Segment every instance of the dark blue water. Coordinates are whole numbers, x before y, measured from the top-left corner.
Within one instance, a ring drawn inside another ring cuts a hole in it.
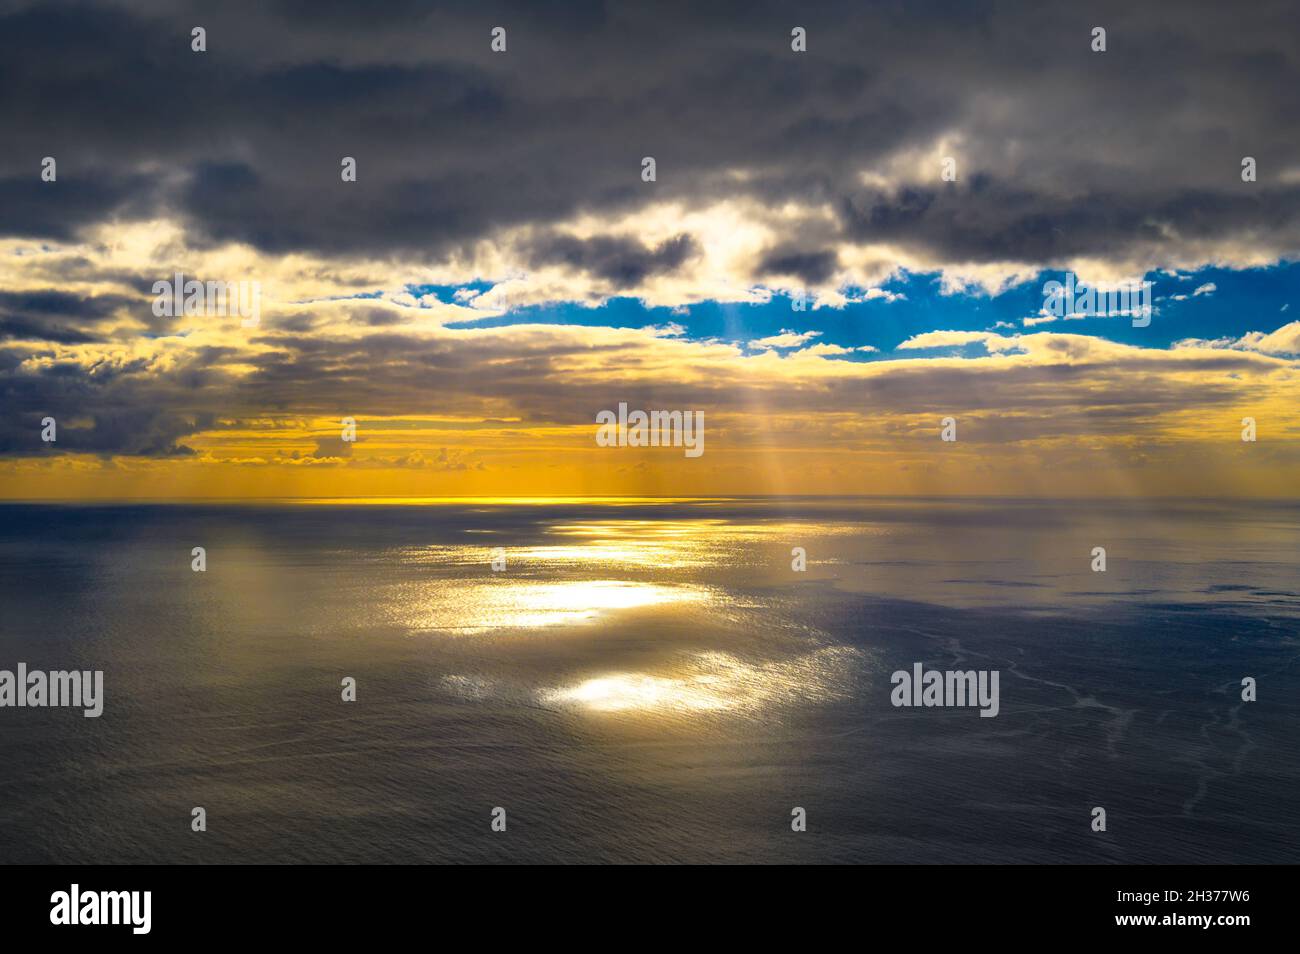
[[[103,669],[105,714],[88,720],[76,709],[0,709],[0,862],[833,861],[898,862],[1300,862],[1300,668],[1300,508],[1290,504],[875,500],[716,500],[633,505],[241,506],[0,506],[0,668]],[[985,719],[975,709],[891,707],[889,674],[917,662],[933,668],[1000,670],[1000,715]],[[208,831],[190,831],[192,807],[206,808]],[[1258,680],[1258,702],[1241,701],[1244,676]],[[1107,572],[1091,571],[1093,547],[1107,548]],[[340,680],[357,679],[357,702],[342,702]],[[206,548],[207,572],[191,571],[192,547]],[[807,832],[790,830],[793,807],[807,810]],[[807,572],[791,570],[791,548],[807,550]],[[490,830],[492,808],[506,809],[507,831]],[[1091,831],[1091,812],[1105,807],[1108,831]],[[490,568],[494,547],[506,552],[505,571]]]

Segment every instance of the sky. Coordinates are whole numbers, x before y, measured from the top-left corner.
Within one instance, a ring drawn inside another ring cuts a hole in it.
[[[1294,3],[1073,4],[943,3],[347,3],[338,1],[0,3],[0,497],[41,499],[792,494],[1062,495],[1296,497],[1300,476],[1300,13]],[[703,412],[706,450],[598,446],[596,416],[619,406]],[[160,315],[156,288],[182,279],[257,284],[257,320],[216,306]],[[1052,312],[1044,286],[1068,278],[1097,289],[1150,288],[1150,314]]]

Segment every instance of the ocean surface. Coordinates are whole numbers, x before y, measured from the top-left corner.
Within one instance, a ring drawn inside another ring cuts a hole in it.
[[[0,505],[0,669],[103,669],[104,715],[87,720],[78,709],[0,707],[0,862],[654,862],[1145,863],[1300,862],[1300,505],[1256,502],[863,499],[384,503],[299,502],[280,505]],[[890,674],[919,662],[928,668],[1000,671],[1000,714],[986,719],[973,708],[894,708]],[[1242,678],[1257,679],[1258,702],[1241,700]],[[192,807],[206,809],[207,831],[191,831]],[[193,572],[191,549],[205,547],[207,571]],[[807,831],[791,831],[793,808],[806,810]],[[1107,831],[1091,830],[1093,808],[1106,809]],[[1106,572],[1092,572],[1094,547],[1106,548]],[[343,678],[356,679],[356,702],[341,700]],[[794,547],[806,549],[807,571],[792,570]],[[495,807],[505,809],[506,831],[491,830]],[[505,570],[490,565],[496,547],[505,548]]]

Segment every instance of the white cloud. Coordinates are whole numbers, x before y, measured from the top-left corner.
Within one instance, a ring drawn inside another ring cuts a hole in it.
[[[799,347],[812,339],[821,335],[821,331],[811,331],[800,333],[783,329],[780,334],[750,341],[749,348],[775,348],[782,349]]]
[[[897,346],[897,350],[906,350],[957,347],[976,343],[983,344],[989,352],[1009,351],[1020,347],[1020,335],[1009,337],[989,332],[967,331],[949,331],[928,332],[909,338]]]
[[[1238,338],[1202,339],[1187,339],[1177,342],[1175,347],[1188,348],[1206,348],[1244,350],[1278,356],[1300,355],[1300,321],[1294,321],[1270,333],[1250,332]]]
[[[851,354],[855,352],[875,352],[879,350],[872,346],[849,347],[821,342],[793,353],[799,356],[807,355],[824,357],[841,356]]]

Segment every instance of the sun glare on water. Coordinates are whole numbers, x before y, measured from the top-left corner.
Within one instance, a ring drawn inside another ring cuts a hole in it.
[[[461,582],[454,586],[423,586],[394,604],[401,622],[414,630],[433,630],[466,635],[478,634],[496,630],[523,629],[587,623],[612,612],[646,607],[699,602],[706,599],[709,591],[702,587],[619,580],[544,581],[509,581],[489,579]]]
[[[846,668],[858,658],[857,650],[846,647],[825,647],[781,661],[747,662],[725,651],[696,652],[669,673],[612,672],[541,693],[541,699],[546,705],[571,706],[598,712],[658,711],[669,715],[706,711],[758,711],[797,700],[804,702],[825,700],[837,696]]]

